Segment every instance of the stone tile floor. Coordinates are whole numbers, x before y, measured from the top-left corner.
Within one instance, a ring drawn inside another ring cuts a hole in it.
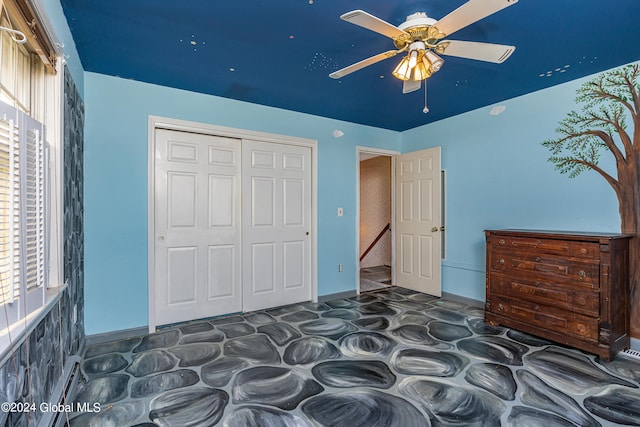
[[[360,269],[360,291],[365,292],[387,288],[391,286],[392,277],[391,276],[391,267],[387,266],[375,266],[373,267],[368,267]]]
[[[126,339],[87,347],[82,366],[86,379],[78,386],[75,402],[101,403],[100,413],[73,414],[71,426],[347,426],[546,426],[587,426],[640,425],[640,362],[620,355],[612,363],[601,363],[592,355],[565,348],[516,331],[484,324],[482,309],[398,288],[393,288],[318,304],[308,303],[178,325],[144,337]]]

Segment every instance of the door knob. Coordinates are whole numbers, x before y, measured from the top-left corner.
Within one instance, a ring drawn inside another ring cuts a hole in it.
[[[435,226],[431,228],[432,233],[433,232],[436,232],[440,229],[436,226]]]
[[[158,241],[164,241],[164,236],[159,236],[158,239]]]

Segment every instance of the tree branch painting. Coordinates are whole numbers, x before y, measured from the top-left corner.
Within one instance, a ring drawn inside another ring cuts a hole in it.
[[[640,121],[640,65],[636,63],[605,72],[582,85],[577,91],[576,104],[581,111],[571,111],[559,124],[556,130],[557,138],[544,141],[542,145],[548,148],[552,154],[548,160],[553,163],[559,172],[573,178],[588,170],[594,171],[603,177],[614,190],[618,200],[621,223],[621,232],[634,235],[631,241],[630,258],[631,336],[640,338]],[[617,170],[609,172],[598,166],[602,155],[612,155],[615,162]]]

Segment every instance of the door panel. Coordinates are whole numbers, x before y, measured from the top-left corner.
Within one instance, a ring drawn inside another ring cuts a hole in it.
[[[285,289],[289,289],[300,288],[304,286],[304,261],[305,255],[304,241],[295,241],[293,242],[283,242],[283,272],[284,276],[283,281],[283,285]]]
[[[283,223],[284,227],[300,226],[304,225],[304,180],[285,179],[283,182],[283,201],[284,205],[283,216]]]
[[[400,201],[401,207],[400,211],[400,215],[401,220],[405,222],[413,220],[414,209],[412,208],[413,204],[413,182],[411,181],[401,182]]]
[[[419,201],[420,205],[419,213],[421,222],[425,223],[434,221],[433,202],[433,186],[434,182],[431,180],[419,180]]]
[[[209,175],[209,193],[208,197],[209,227],[211,229],[218,228],[233,227],[233,200],[234,196],[233,192],[236,185],[234,177],[224,176]]]
[[[427,254],[431,253],[434,242],[435,239],[431,236],[419,236],[419,255],[420,264],[419,277],[423,279],[431,279],[433,276],[433,258]]]
[[[310,248],[311,214],[311,149],[307,147],[243,140],[243,204],[252,208],[243,212],[243,236],[244,258],[243,262],[244,292],[244,308],[248,311],[311,300],[311,252]]]
[[[157,129],[156,134],[154,251],[155,255],[155,317],[157,325],[166,324],[242,311],[241,272],[241,256],[240,175],[241,159],[240,140],[213,136]]]
[[[233,296],[234,292],[234,284],[237,284],[236,272],[234,268],[236,264],[235,259],[236,248],[232,245],[217,245],[208,247],[208,300],[222,299]]]
[[[405,154],[395,157],[396,171],[396,215],[395,228],[396,250],[396,285],[437,296],[441,296],[441,255],[440,232],[441,218],[440,147]]]
[[[401,273],[405,275],[413,275],[413,264],[414,260],[413,251],[413,235],[407,234],[402,234],[400,237],[401,241],[400,252],[400,256],[398,257],[401,261]]]
[[[252,249],[250,263],[251,286],[252,296],[258,296],[265,293],[276,293],[275,283],[276,279],[275,275],[276,271],[275,262],[275,243],[255,243],[251,245]]]
[[[167,272],[168,278],[166,291],[168,296],[167,306],[169,307],[185,303],[195,303],[197,291],[197,248],[193,247],[182,247],[178,248],[169,248],[168,253]]]
[[[275,227],[274,221],[276,204],[275,183],[275,179],[268,177],[251,177],[252,186],[251,189],[252,198],[251,199],[251,224],[253,228],[262,227]]]
[[[197,175],[184,173],[168,172],[168,212],[169,222],[168,229],[183,228],[192,228],[196,227],[196,214],[197,210],[196,201]]]

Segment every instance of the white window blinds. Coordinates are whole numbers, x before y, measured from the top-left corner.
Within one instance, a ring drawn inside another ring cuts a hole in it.
[[[13,285],[19,283],[20,272],[19,267],[19,237],[20,233],[19,222],[20,213],[19,208],[20,204],[19,197],[19,149],[17,129],[14,120],[0,120],[0,231],[0,286],[0,302],[14,303],[19,293],[19,288]]]
[[[43,126],[26,114],[10,106],[0,102],[0,327],[4,327],[24,317],[44,303],[47,275],[46,216],[46,164],[46,148],[42,138]]]

